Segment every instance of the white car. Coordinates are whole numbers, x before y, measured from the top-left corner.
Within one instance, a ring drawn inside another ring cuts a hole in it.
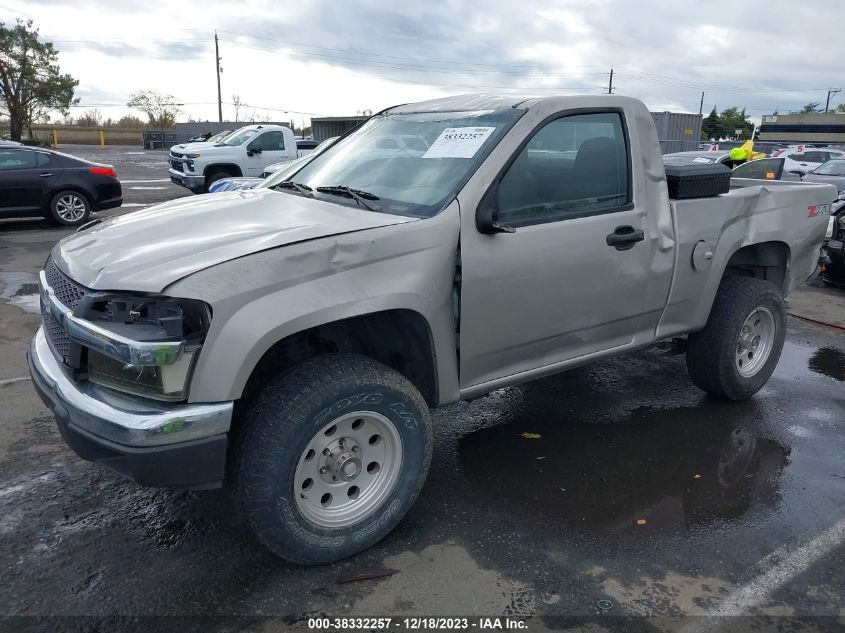
[[[845,152],[824,147],[820,148],[802,145],[794,145],[783,149],[777,150],[771,154],[771,157],[781,157],[786,159],[785,166],[786,171],[803,176],[824,163],[832,159],[845,158]]]
[[[277,125],[251,125],[240,128],[215,144],[205,142],[175,145],[171,149],[169,159],[170,165],[169,174],[172,182],[185,187],[196,193],[206,193],[211,184],[218,180],[233,177],[257,177],[271,164],[296,159],[298,155],[296,140],[290,128]]]

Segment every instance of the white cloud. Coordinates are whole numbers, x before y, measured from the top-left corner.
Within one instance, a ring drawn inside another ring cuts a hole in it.
[[[212,28],[220,31],[223,101],[238,93],[247,104],[280,110],[254,110],[282,120],[307,118],[307,113],[342,116],[366,109],[379,110],[392,104],[468,92],[570,93],[576,91],[598,93],[605,89],[609,67],[614,65],[616,93],[643,98],[651,108],[697,112],[701,90],[705,92],[704,111],[739,104],[756,116],[779,107],[781,112],[825,99],[827,87],[840,88],[841,65],[834,51],[845,6],[812,0],[790,5],[758,0],[712,0],[708,4],[672,3],[656,0],[550,1],[539,3],[510,0],[432,2],[412,0],[397,4],[374,0],[313,0],[298,3],[252,0],[237,3],[154,0],[127,0],[111,4],[40,0],[2,0],[6,22],[21,14],[31,17],[46,38],[56,42],[62,69],[80,80],[81,105],[124,103],[134,89],[151,89],[175,95],[195,119],[217,119]],[[797,33],[813,33],[806,46],[783,46]],[[107,116],[121,116],[126,108],[97,106]],[[232,106],[224,106],[224,115],[233,115]]]

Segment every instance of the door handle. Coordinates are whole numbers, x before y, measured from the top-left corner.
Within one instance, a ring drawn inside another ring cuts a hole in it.
[[[38,175],[41,177],[49,177],[54,175],[51,173],[43,173]]]
[[[644,232],[640,229],[636,229],[629,225],[617,226],[614,232],[606,236],[606,242],[608,246],[612,246],[618,250],[627,250],[631,248],[638,242],[644,240]]]

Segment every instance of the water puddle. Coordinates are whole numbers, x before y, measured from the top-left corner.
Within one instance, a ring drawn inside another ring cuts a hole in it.
[[[809,361],[808,366],[813,372],[833,378],[839,381],[845,381],[845,352],[836,348],[828,347],[823,347],[817,349],[813,354]]]
[[[460,459],[469,484],[487,507],[507,507],[512,516],[537,516],[537,522],[555,531],[564,529],[574,533],[632,534],[640,525],[649,525],[649,534],[682,532],[699,526],[736,519],[755,507],[773,507],[780,499],[780,477],[789,462],[790,449],[756,434],[752,427],[734,421],[759,417],[755,402],[736,404],[728,416],[720,406],[658,410],[642,407],[613,425],[597,424],[589,420],[540,418],[527,410],[510,423],[464,435],[459,442]]]
[[[40,309],[39,305],[38,282],[38,277],[33,273],[10,272],[6,273],[0,273],[0,281],[4,286],[3,292],[0,295],[0,299],[5,300],[29,313],[35,314],[39,314]]]

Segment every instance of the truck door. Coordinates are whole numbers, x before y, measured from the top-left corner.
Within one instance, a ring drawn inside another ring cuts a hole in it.
[[[259,176],[266,166],[289,159],[290,155],[285,146],[284,132],[278,130],[269,130],[258,135],[250,141],[247,147],[246,165],[247,171],[244,176]],[[292,153],[295,157],[295,147]]]
[[[460,380],[462,389],[556,364],[604,350],[630,345],[641,327],[651,257],[647,233],[645,200],[635,203],[630,142],[622,111],[591,109],[586,113],[564,114],[537,124],[487,189],[480,204],[494,204],[498,210],[498,223],[513,231],[482,235],[475,222],[476,207],[465,210],[462,198],[460,337]]]

